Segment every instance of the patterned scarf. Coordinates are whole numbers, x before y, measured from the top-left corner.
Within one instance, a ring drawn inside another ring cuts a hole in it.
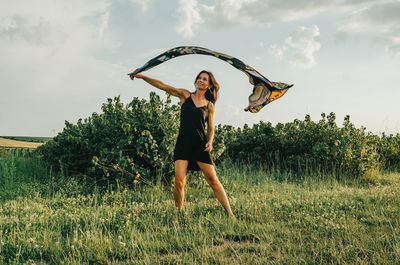
[[[257,71],[240,60],[234,57],[214,51],[204,48],[193,46],[182,46],[171,49],[152,59],[141,67],[135,70],[135,73],[139,73],[150,69],[162,63],[179,56],[194,54],[210,55],[227,62],[234,67],[243,72],[249,77],[249,82],[254,85],[252,94],[248,97],[249,105],[243,110],[256,113],[264,106],[284,95],[289,88],[293,86],[282,82],[272,82],[262,75]],[[130,75],[131,79],[133,80],[135,76]]]

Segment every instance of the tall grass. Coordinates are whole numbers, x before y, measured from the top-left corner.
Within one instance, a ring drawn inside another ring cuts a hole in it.
[[[285,161],[271,159],[264,162],[260,162],[244,161],[240,163],[234,162],[228,158],[226,158],[217,165],[220,174],[227,175],[231,180],[243,182],[252,185],[256,185],[264,183],[271,180],[280,182],[301,183],[317,183],[322,181],[325,184],[329,183],[356,184],[364,184],[364,177],[354,176],[347,170],[334,165],[330,165],[328,170],[319,164],[315,163],[309,164],[305,166],[293,168],[285,164]],[[369,172],[371,179],[382,172],[377,171],[373,172]]]
[[[174,205],[171,187],[157,185],[152,187],[138,186],[129,189],[122,186],[101,191],[94,188],[86,189],[85,184],[63,174],[51,172],[51,168],[45,168],[35,157],[4,152],[0,160],[1,182],[9,186],[0,186],[1,201],[0,208],[0,263],[56,264],[240,264],[397,264],[400,259],[400,179],[399,174],[388,174],[371,177],[368,182],[360,180],[348,184],[317,171],[299,178],[287,171],[246,164],[237,165],[227,161],[217,166],[217,172],[226,190],[237,220],[233,221],[227,217],[204,180],[195,179],[195,175],[190,174],[186,191],[184,211],[178,214]]]
[[[89,192],[88,188],[73,184],[79,181],[75,178],[67,176],[64,172],[54,172],[51,167],[48,167],[40,158],[36,156],[32,150],[19,148],[20,149],[10,149],[0,148],[0,202],[6,200],[15,199],[21,196],[29,196],[38,193],[44,196],[51,196],[58,191],[70,194]]]

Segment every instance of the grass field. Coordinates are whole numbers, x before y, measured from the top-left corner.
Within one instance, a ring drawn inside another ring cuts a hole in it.
[[[100,191],[81,180],[54,173],[27,151],[11,151],[3,150],[0,155],[0,263],[7,264],[219,264],[398,264],[400,259],[400,175],[392,173],[381,174],[363,181],[343,182],[327,176],[305,176],[300,181],[285,180],[284,173],[225,163],[218,166],[217,170],[230,199],[232,208],[237,217],[236,222],[227,218],[221,206],[217,203],[211,190],[203,181],[188,180],[184,212],[176,213],[171,187],[155,186],[136,186],[130,189],[122,187]]]
[[[2,138],[14,140],[18,141],[31,142],[44,143],[53,138],[51,137],[41,137],[23,136],[0,136],[0,138]]]
[[[36,142],[22,141],[14,140],[0,137],[0,148],[30,148],[34,149],[43,144],[43,143]]]

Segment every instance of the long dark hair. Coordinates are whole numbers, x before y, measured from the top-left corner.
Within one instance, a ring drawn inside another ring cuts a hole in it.
[[[196,83],[196,82],[202,73],[204,73],[208,74],[209,78],[209,83],[211,87],[206,91],[205,95],[206,99],[210,101],[214,104],[216,103],[218,97],[219,85],[214,76],[210,71],[202,70],[196,77],[194,83],[195,85]]]

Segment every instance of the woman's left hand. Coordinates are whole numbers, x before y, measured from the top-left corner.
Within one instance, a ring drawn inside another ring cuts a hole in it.
[[[205,146],[206,147],[204,151],[211,152],[213,148],[212,147],[212,143],[211,142],[207,142]]]

